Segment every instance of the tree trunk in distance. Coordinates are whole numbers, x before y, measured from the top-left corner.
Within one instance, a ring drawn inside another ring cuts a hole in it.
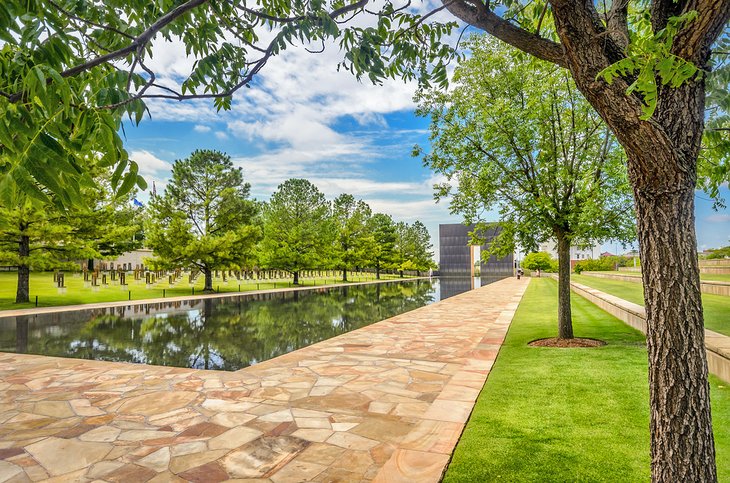
[[[16,316],[16,353],[20,353],[22,354],[27,353],[28,342],[29,322],[29,316]]]
[[[380,266],[379,262],[377,263],[376,264],[376,279],[379,280],[380,278]]]
[[[89,258],[87,261],[87,270],[90,271],[94,271],[94,260],[93,258]]]
[[[343,267],[343,273],[342,280],[343,282],[347,282],[347,268],[345,267]]]
[[[561,339],[570,339],[574,337],[572,323],[572,318],[570,298],[571,293],[570,282],[570,272],[571,268],[570,259],[570,241],[563,233],[559,232],[556,234],[558,249],[558,264],[559,268],[558,279],[558,337]]]
[[[299,285],[299,271],[294,271],[293,274],[293,285]]]
[[[213,292],[212,281],[212,270],[206,267],[203,271],[205,279],[203,292],[204,291],[209,293]]]
[[[21,235],[18,246],[18,254],[21,258],[21,263],[17,268],[17,280],[16,303],[25,303],[29,302],[29,280],[30,268],[26,261],[22,261],[22,259],[28,257],[30,253],[30,241],[28,235]]]
[[[714,444],[710,406],[710,392],[704,338],[704,328],[694,221],[694,185],[659,196],[646,194],[640,189],[635,190],[647,326],[652,441],[651,446],[653,480],[658,482],[691,481],[717,481]]]

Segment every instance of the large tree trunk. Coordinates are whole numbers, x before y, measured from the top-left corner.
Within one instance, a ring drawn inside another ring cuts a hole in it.
[[[571,306],[570,297],[571,293],[570,282],[570,273],[571,269],[570,258],[570,239],[566,237],[563,232],[556,233],[558,254],[558,264],[559,268],[558,279],[558,337],[561,339],[570,339],[574,337],[573,332]]]
[[[87,261],[87,270],[90,271],[94,271],[94,260],[93,258],[89,258]]]
[[[619,47],[612,53],[601,38],[602,28],[589,11],[569,3],[552,2],[557,29],[572,74],[582,92],[609,125],[627,153],[629,175],[635,196],[647,318],[647,344],[649,357],[652,479],[656,482],[695,481],[712,482],[717,480],[708,385],[702,307],[700,294],[693,212],[698,157],[704,126],[705,78],[690,80],[679,87],[659,86],[656,109],[650,121],[641,120],[641,104],[635,95],[626,96],[627,82],[621,78],[610,84],[596,78],[600,71],[623,56]],[[712,29],[720,31],[729,15],[720,2],[713,2],[720,10],[693,22],[692,26],[715,24]],[[705,68],[709,53],[709,45],[690,52],[696,65]],[[675,43],[681,50],[696,41],[683,38]],[[703,8],[710,6],[712,2],[704,2]]]
[[[342,277],[342,281],[345,282],[347,282],[347,268],[345,267],[343,267],[342,273],[343,273]]]
[[[212,273],[211,269],[207,267],[203,269],[204,277],[204,287],[203,291],[208,293],[213,292],[212,279]]]
[[[25,235],[21,235],[18,245],[18,254],[21,258],[21,262],[17,268],[17,280],[16,303],[25,303],[29,302],[29,282],[30,268],[27,262],[27,258],[30,253],[30,243],[29,236]]]
[[[379,280],[380,278],[380,263],[378,262],[376,262],[376,279]]]
[[[710,406],[710,392],[707,377],[708,372],[704,344],[704,328],[696,246],[694,215],[694,186],[686,186],[682,189],[659,196],[636,189],[636,201],[647,325],[647,337],[651,410],[651,440],[652,473],[654,481],[716,481],[715,455]]]
[[[299,271],[294,271],[293,274],[293,285],[299,285]]]

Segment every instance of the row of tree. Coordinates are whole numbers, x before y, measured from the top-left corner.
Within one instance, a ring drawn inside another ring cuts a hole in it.
[[[365,267],[374,269],[379,279],[381,270],[424,271],[435,267],[429,233],[420,221],[410,224],[395,221],[387,214],[373,213],[368,204],[349,194],[342,194],[330,202],[316,186],[304,179],[291,179],[281,184],[268,202],[261,203],[250,198],[250,184],[244,181],[241,168],[234,167],[229,156],[217,151],[197,150],[190,157],[174,162],[171,180],[161,195],[152,194],[145,225],[146,245],[153,249],[155,256],[151,263],[157,268],[196,267],[205,277],[205,290],[212,291],[212,274],[214,270],[265,268],[285,270],[293,274],[294,284],[298,284],[300,271],[308,269],[336,268],[342,271],[343,281],[347,281],[348,270]]]
[[[88,208],[68,209],[53,202],[54,194],[48,191],[48,202],[30,195],[16,184],[8,183],[4,198],[12,201],[0,204],[0,265],[17,267],[18,278],[16,304],[30,301],[30,270],[77,269],[79,260],[88,260],[89,269],[93,269],[93,259],[111,258],[145,245],[153,249],[152,267],[159,269],[191,268],[199,270],[205,276],[205,290],[212,291],[212,274],[215,270],[260,268],[284,270],[293,273],[295,285],[299,283],[299,272],[308,269],[340,269],[346,282],[347,272],[354,268],[373,268],[379,279],[381,270],[425,271],[435,267],[429,233],[421,222],[397,223],[387,214],[373,213],[367,203],[348,194],[341,195],[331,202],[308,180],[292,178],[281,185],[268,202],[258,202],[250,198],[250,184],[244,182],[241,169],[233,166],[229,156],[219,152],[202,150],[174,163],[171,180],[161,195],[153,193],[148,208],[143,208],[132,191],[122,196],[113,196],[111,185],[112,174],[108,169],[96,168],[96,183],[81,190]]]

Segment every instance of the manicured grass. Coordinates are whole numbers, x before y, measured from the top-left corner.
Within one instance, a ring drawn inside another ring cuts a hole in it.
[[[30,303],[22,304],[14,304],[17,287],[17,274],[13,272],[0,272],[0,310],[27,308],[35,307],[35,296],[38,296],[38,306],[56,306],[129,300],[131,290],[131,300],[139,300],[163,297],[163,289],[165,297],[186,296],[192,295],[194,287],[187,282],[187,278],[173,286],[168,285],[167,277],[160,280],[150,288],[146,288],[145,279],[135,281],[130,271],[127,277],[128,286],[124,289],[117,284],[99,288],[96,292],[90,287],[85,287],[82,274],[65,273],[66,294],[59,294],[53,280],[53,274],[49,272],[31,272],[30,287]],[[214,279],[213,288],[222,292],[235,292],[244,291],[290,287],[292,280],[286,279],[259,281],[238,281],[233,277],[224,282],[222,278]],[[300,286],[329,285],[342,282],[339,275],[325,278],[300,278]],[[357,282],[375,280],[375,275],[367,273],[348,274],[349,282]],[[205,282],[201,276],[195,281],[195,294],[200,295]],[[395,279],[399,276],[381,274],[381,279]]]
[[[730,274],[700,274],[701,280],[706,281],[717,281],[730,282]],[[640,277],[642,272],[617,271],[607,271],[602,273],[616,274],[628,276],[633,276]]]
[[[643,292],[643,288],[642,284],[617,280],[606,279],[584,275],[572,275],[572,280],[640,305],[644,305]],[[730,297],[718,295],[706,294],[702,294],[705,322],[705,327],[711,330],[730,336]]]
[[[526,344],[533,339],[556,336],[556,283],[549,279],[533,279],[517,312],[507,337],[455,452],[444,482],[507,481],[607,481],[648,481],[650,477],[647,359],[643,335],[577,296],[573,301],[574,327],[578,336],[599,338],[609,343],[605,347],[590,349],[531,348]],[[712,377],[712,403],[720,479],[730,481],[730,388]]]

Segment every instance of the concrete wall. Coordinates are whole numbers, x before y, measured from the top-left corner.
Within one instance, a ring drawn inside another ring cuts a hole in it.
[[[707,259],[705,260],[699,260],[700,267],[730,267],[730,259]]]
[[[701,292],[709,294],[725,296],[730,296],[730,282],[710,281],[701,281]],[[583,272],[584,275],[601,278],[624,281],[636,283],[641,283],[643,279],[639,276],[623,275],[619,274],[602,272]]]
[[[646,317],[644,307],[627,301],[575,282],[571,282],[571,288],[576,293],[622,321],[646,334]],[[705,329],[705,344],[708,361],[708,367],[710,372],[726,382],[730,382],[730,337]]]

